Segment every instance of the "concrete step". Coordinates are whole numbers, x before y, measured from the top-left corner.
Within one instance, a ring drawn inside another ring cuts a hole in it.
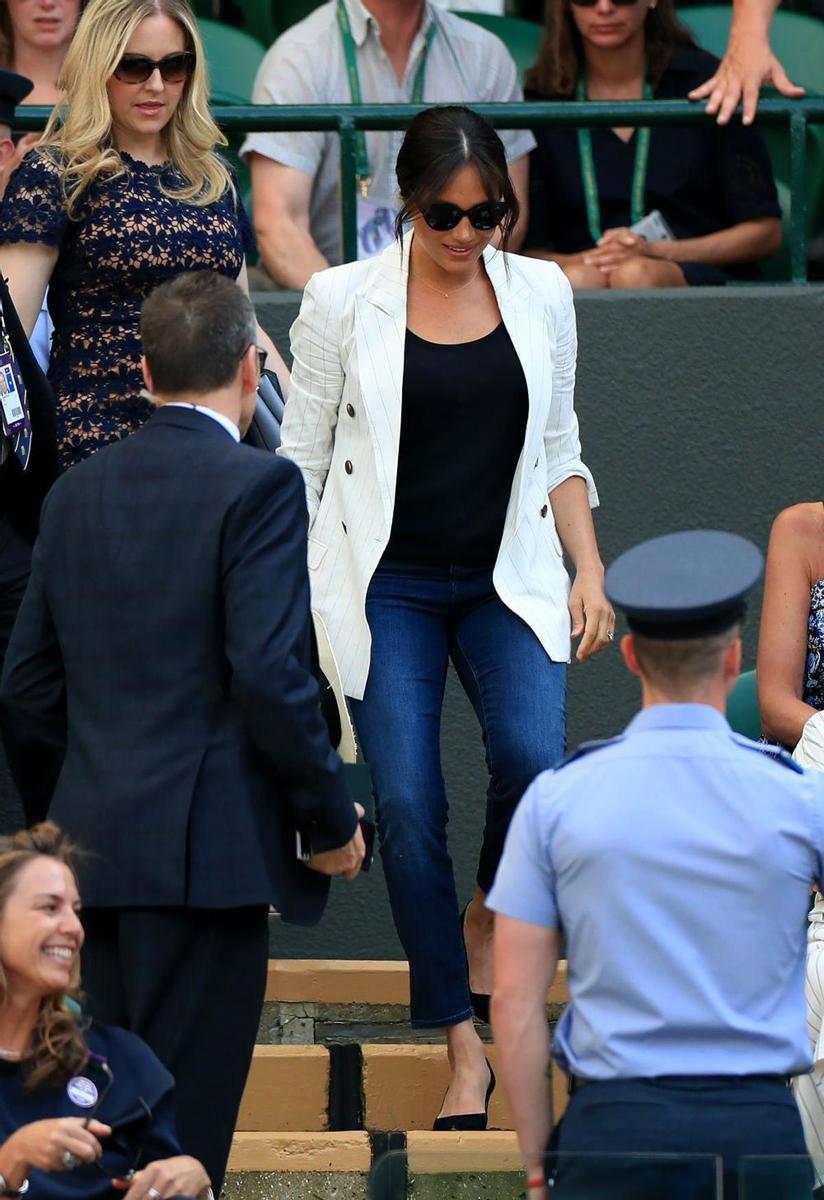
[[[443,1042],[443,1035],[433,1030],[412,1030],[409,1025],[409,974],[406,962],[388,961],[271,959],[265,999],[257,1040],[261,1043],[290,1044],[328,1044],[342,1041],[371,1042]],[[563,961],[547,997],[548,1017],[552,1024],[568,999],[566,965]],[[478,1025],[479,1032],[486,1040],[490,1037],[488,1026]]]
[[[338,1087],[347,1090],[351,1100],[347,1109],[351,1125],[375,1132],[430,1130],[447,1088],[449,1074],[446,1046],[400,1043],[366,1045],[347,1057],[341,1068],[350,1077],[338,1079]],[[264,1134],[268,1131],[319,1133],[329,1131],[331,1106],[330,1088],[332,1075],[329,1048],[311,1045],[257,1045],[238,1116],[237,1131]],[[512,1120],[500,1085],[493,1095],[490,1107],[490,1129],[512,1129]],[[560,1116],[566,1104],[566,1079],[561,1071],[553,1070],[553,1093],[556,1115]],[[494,1069],[496,1061],[495,1047],[490,1045],[488,1055]]]
[[[310,1197],[333,1200],[366,1200],[368,1174],[374,1168],[374,1182],[378,1185],[387,1168],[380,1144],[373,1144],[364,1132],[326,1133],[271,1132],[267,1133],[239,1133],[235,1135],[223,1197],[229,1200],[306,1200]],[[517,1141],[513,1132],[461,1133],[434,1133],[430,1131],[409,1131],[399,1139],[404,1149],[409,1195],[429,1200],[479,1200],[518,1200],[523,1194],[523,1178]],[[392,1192],[393,1200],[401,1200],[397,1190]],[[378,1199],[383,1195],[377,1187],[374,1194]]]
[[[241,1107],[223,1196],[228,1200],[366,1200],[369,1168],[388,1144],[404,1146],[409,1195],[423,1200],[518,1200],[523,1195],[520,1160],[507,1106],[499,1087],[490,1106],[490,1131],[482,1134],[435,1134],[430,1130],[448,1083],[448,1066],[443,1036],[436,1031],[409,1031],[409,979],[407,963],[392,961],[272,960],[259,1036]],[[554,1022],[567,998],[565,962],[547,998],[548,1019]],[[556,1117],[566,1105],[566,1082],[561,1072],[552,1074]],[[494,1067],[495,1047],[487,1049]]]

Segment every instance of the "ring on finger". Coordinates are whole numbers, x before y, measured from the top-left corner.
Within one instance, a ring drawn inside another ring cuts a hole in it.
[[[147,1190],[146,1195],[152,1200],[162,1200],[162,1196],[161,1192],[151,1186]]]
[[[72,1170],[76,1168],[78,1161],[75,1155],[69,1150],[67,1150],[62,1153],[61,1159],[62,1165],[68,1170]]]

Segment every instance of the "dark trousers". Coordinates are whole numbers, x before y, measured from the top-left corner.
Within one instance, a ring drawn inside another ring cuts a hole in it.
[[[175,1077],[177,1125],[182,1151],[199,1159],[208,1171],[216,1197],[220,1192],[238,1111],[254,1047],[265,989],[268,955],[267,910],[265,906],[220,910],[160,908],[152,909],[84,909],[83,917],[86,939],[83,952],[82,977],[88,1012],[97,1020],[131,1030],[143,1038]]]
[[[3,664],[14,624],[29,577],[31,561],[31,547],[12,525],[6,516],[0,512],[0,673]],[[20,829],[25,824],[18,795],[9,772],[9,767],[15,767],[18,759],[17,746],[13,737],[2,728],[3,749],[0,753],[0,833],[9,833]]]
[[[648,1080],[633,1079],[589,1083],[576,1089],[548,1147],[548,1171],[554,1182],[553,1198],[564,1200],[717,1200],[717,1155],[721,1162],[724,1200],[739,1200],[750,1200],[810,1200],[813,1180],[795,1100],[783,1080],[767,1077],[679,1076]],[[802,1156],[795,1162],[768,1161],[766,1156]],[[765,1156],[759,1162],[740,1162],[746,1156]]]

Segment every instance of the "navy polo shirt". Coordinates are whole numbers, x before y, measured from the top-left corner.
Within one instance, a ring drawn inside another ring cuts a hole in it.
[[[140,1037],[126,1031],[91,1023],[85,1034],[92,1054],[105,1058],[115,1079],[95,1118],[113,1127],[112,1139],[101,1139],[104,1149],[102,1161],[110,1173],[125,1173],[132,1167],[140,1168],[149,1162],[181,1153],[174,1122],[173,1078]],[[93,1057],[72,1079],[55,1087],[41,1087],[29,1095],[24,1091],[25,1073],[20,1064],[0,1061],[0,1137],[4,1142],[14,1131],[31,1122],[58,1117],[88,1117],[90,1108],[106,1087],[107,1077]],[[124,1194],[114,1189],[108,1177],[96,1167],[85,1163],[72,1171],[43,1172],[35,1170],[30,1173],[27,1200],[109,1200]]]

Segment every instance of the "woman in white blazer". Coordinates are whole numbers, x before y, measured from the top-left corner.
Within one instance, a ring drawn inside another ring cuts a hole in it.
[[[398,157],[398,243],[376,258],[323,271],[309,281],[292,335],[294,367],[280,450],[303,468],[310,517],[309,558],[313,606],[324,619],[375,787],[382,856],[396,927],[410,963],[413,1025],[445,1028],[452,1076],[436,1128],[483,1129],[493,1077],[472,1021],[473,1011],[488,1020],[492,918],[484,907],[515,806],[534,775],[555,764],[564,752],[566,667],[572,638],[582,635],[576,656],[583,660],[611,641],[615,618],[603,592],[603,574],[590,511],[598,496],[581,454],[573,398],[577,337],[570,286],[557,266],[502,253],[519,214],[502,144],[492,127],[467,108],[432,107],[413,120]],[[480,720],[491,778],[476,890],[461,921],[446,840],[447,808],[439,754],[440,713],[450,658]],[[577,568],[571,591],[563,560],[564,548]]]

